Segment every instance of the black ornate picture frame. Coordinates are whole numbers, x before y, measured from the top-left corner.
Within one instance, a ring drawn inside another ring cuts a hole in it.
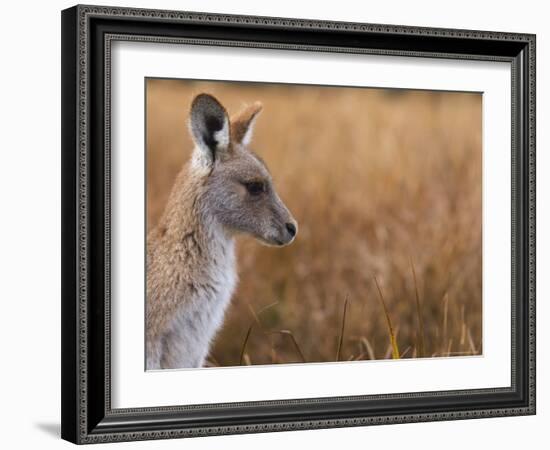
[[[523,34],[321,21],[90,6],[76,6],[62,12],[62,437],[76,444],[323,428],[535,414],[535,35]],[[511,387],[501,388],[324,398],[128,409],[111,408],[110,299],[110,55],[111,43],[118,40],[248,47],[255,48],[370,54],[509,62],[512,68],[512,143],[512,208],[511,212],[512,230],[512,298]]]

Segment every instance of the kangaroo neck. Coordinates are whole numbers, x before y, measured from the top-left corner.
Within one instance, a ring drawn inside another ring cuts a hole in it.
[[[157,228],[160,237],[172,252],[183,254],[182,260],[188,266],[205,269],[212,264],[216,264],[228,258],[232,260],[234,256],[234,239],[217,220],[209,215],[208,210],[202,203],[204,199],[204,178],[191,176],[188,170],[182,170],[178,177],[168,200],[165,211]]]

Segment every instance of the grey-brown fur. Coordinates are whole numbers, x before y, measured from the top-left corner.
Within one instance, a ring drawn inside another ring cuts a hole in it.
[[[247,108],[230,121],[224,107],[212,96],[203,93],[193,100],[190,116],[190,130],[196,146],[191,161],[183,167],[175,182],[164,212],[157,226],[147,236],[146,364],[148,369],[199,367],[203,365],[213,338],[223,322],[223,317],[237,282],[234,237],[238,232],[248,234],[269,245],[287,245],[293,240],[297,229],[296,222],[273,188],[271,176],[262,160],[248,149],[254,122],[261,108],[258,104]]]

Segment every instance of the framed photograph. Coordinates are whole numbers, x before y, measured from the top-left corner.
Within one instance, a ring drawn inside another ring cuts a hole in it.
[[[76,6],[62,11],[62,437],[76,444],[535,414],[535,35],[90,6]]]

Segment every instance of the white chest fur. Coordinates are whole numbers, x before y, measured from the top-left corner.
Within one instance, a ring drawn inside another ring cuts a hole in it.
[[[163,355],[163,366],[172,368],[201,367],[208,355],[210,346],[213,339],[223,323],[224,316],[237,282],[234,246],[231,241],[211,254],[208,264],[202,268],[200,275],[191,288],[188,286],[179,294],[184,296],[173,318],[170,323],[165,337]]]

